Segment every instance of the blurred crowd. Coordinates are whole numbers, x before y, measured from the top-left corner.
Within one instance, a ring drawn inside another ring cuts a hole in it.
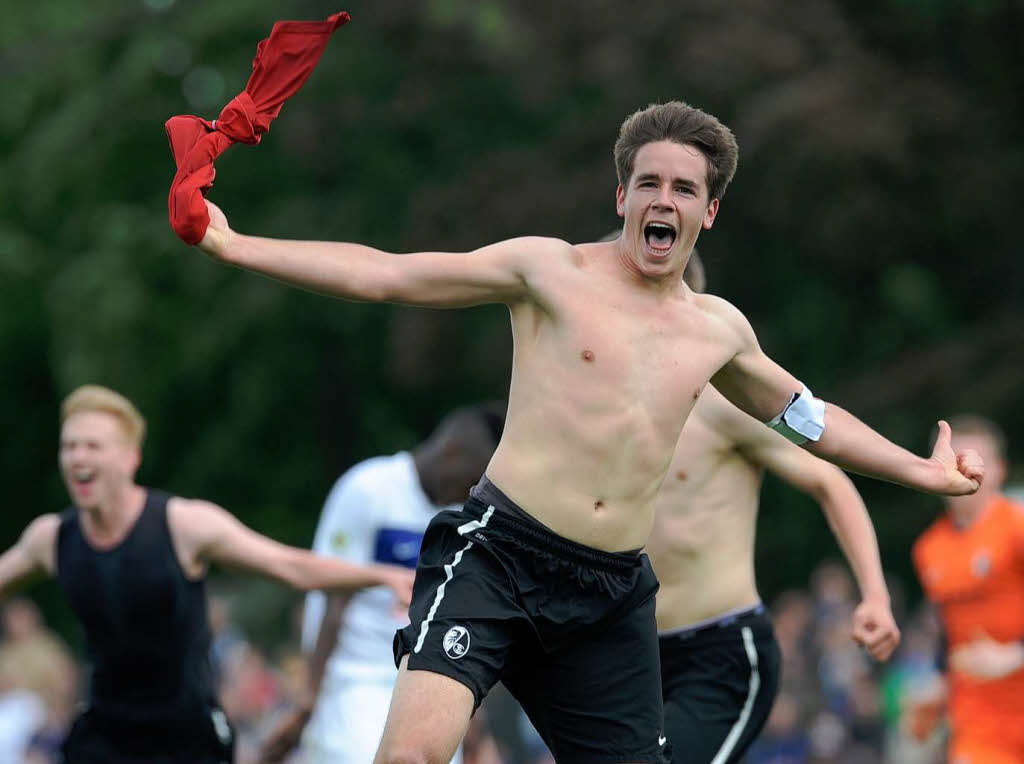
[[[849,638],[850,616],[857,604],[856,590],[848,571],[837,563],[824,563],[813,572],[808,589],[784,592],[772,604],[772,613],[783,662],[780,691],[764,731],[747,756],[749,764],[889,764],[936,764],[945,760],[944,735],[941,727],[925,741],[919,742],[908,732],[913,715],[941,681],[937,668],[939,629],[933,610],[927,604],[910,613],[901,612],[902,586],[890,583],[895,612],[904,636],[897,652],[886,664],[875,663]]]
[[[936,764],[944,760],[945,729],[942,725],[923,743],[907,733],[914,716],[906,710],[923,707],[940,679],[936,667],[938,631],[934,613],[925,605],[906,613],[901,606],[901,585],[892,583],[895,609],[904,633],[898,653],[885,665],[876,664],[849,639],[850,615],[857,603],[857,590],[845,566],[827,561],[812,573],[806,589],[786,591],[770,604],[784,663],[780,692],[764,732],[748,754],[747,764]],[[36,606],[27,599],[12,599],[3,606],[0,651],[0,764],[49,764],[56,761],[59,746],[85,685],[82,670],[65,644],[46,627]],[[227,597],[211,595],[212,661],[219,678],[222,705],[238,732],[238,764],[259,762],[261,741],[301,695],[305,680],[306,663],[295,642],[268,653],[255,645],[232,616],[232,601]],[[466,764],[549,764],[553,761],[512,698],[500,690],[491,694],[475,718],[463,751]],[[295,754],[288,762],[302,764],[301,754]]]

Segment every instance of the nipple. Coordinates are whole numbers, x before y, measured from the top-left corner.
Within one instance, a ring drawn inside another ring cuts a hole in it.
[[[581,354],[582,359],[585,361],[590,362],[594,361],[595,357],[594,353],[588,349],[584,349]]]

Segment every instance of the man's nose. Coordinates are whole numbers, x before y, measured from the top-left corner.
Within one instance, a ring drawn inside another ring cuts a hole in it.
[[[659,189],[659,192],[655,200],[655,204],[659,207],[664,208],[671,208],[673,205],[671,188],[667,186],[664,186]]]

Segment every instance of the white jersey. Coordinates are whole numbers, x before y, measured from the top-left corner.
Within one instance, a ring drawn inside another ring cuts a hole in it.
[[[383,731],[397,670],[394,663],[393,642],[396,630],[408,624],[408,617],[396,615],[394,594],[385,587],[375,587],[354,593],[343,612],[337,643],[328,660],[316,705],[303,737],[304,761],[313,764],[365,764],[373,759]],[[312,549],[319,554],[337,557],[356,564],[386,563],[415,568],[426,526],[440,508],[433,506],[422,489],[411,453],[401,452],[392,456],[374,458],[357,464],[340,477],[326,499]],[[321,592],[307,594],[303,626],[303,646],[307,653],[314,651],[327,600]],[[461,750],[452,760],[452,764],[461,764]]]
[[[432,504],[421,487],[411,454],[401,452],[392,456],[373,458],[355,465],[338,479],[326,500],[315,537],[313,549],[316,553],[340,558],[356,564],[387,563],[415,568],[426,526],[440,508]],[[352,596],[342,615],[337,644],[326,666],[325,682],[330,678],[393,682],[397,675],[392,648],[395,631],[408,623],[407,616],[396,617],[394,595],[385,586],[361,590]],[[327,599],[321,592],[307,594],[303,625],[303,646],[308,654],[314,650]]]

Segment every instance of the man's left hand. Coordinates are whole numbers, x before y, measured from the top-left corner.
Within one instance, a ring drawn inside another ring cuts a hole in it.
[[[1024,645],[1019,642],[1000,643],[982,632],[971,642],[959,646],[951,651],[949,659],[950,667],[954,670],[980,680],[990,680],[1002,678],[1024,668]]]
[[[881,601],[865,600],[855,610],[852,617],[852,638],[867,650],[876,661],[887,661],[900,642],[900,632],[896,624],[889,605]]]

